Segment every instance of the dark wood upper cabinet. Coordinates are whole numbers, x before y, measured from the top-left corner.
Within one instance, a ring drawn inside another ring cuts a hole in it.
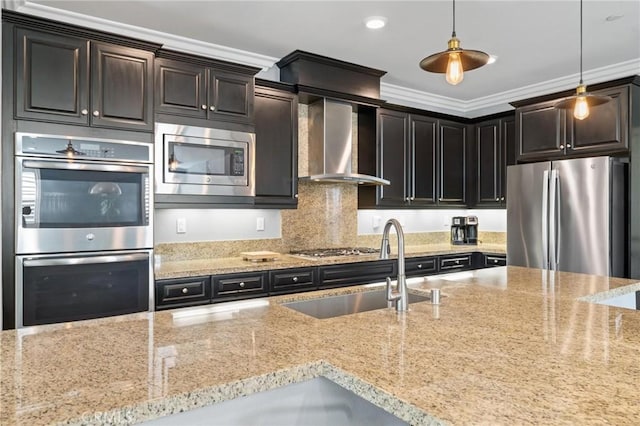
[[[540,160],[550,158],[557,158],[564,155],[565,141],[565,111],[555,108],[554,104],[558,101],[554,100],[518,108],[516,111],[516,123],[518,142],[518,150],[517,157],[518,161]]]
[[[91,52],[92,88],[92,106],[91,119],[94,126],[153,131],[153,53],[129,48],[101,43],[93,43]]]
[[[105,43],[94,42],[83,38],[27,29],[16,28],[16,89],[15,116],[19,119],[28,119],[120,129],[147,131],[153,131],[153,52]]]
[[[439,205],[466,205],[466,188],[467,146],[466,125],[452,122],[439,121],[439,144],[438,148],[440,153],[439,176]]]
[[[26,29],[16,29],[16,64],[15,83],[16,97],[15,112],[16,118],[60,122],[89,125],[89,42],[78,38],[52,34]]]
[[[256,171],[256,194],[255,205],[265,207],[294,208],[297,204],[297,169],[298,109],[297,96],[290,91],[266,87],[257,86],[255,92]]]
[[[436,119],[412,114],[409,121],[409,162],[410,166],[409,185],[409,194],[410,202],[414,205],[435,205],[438,201],[437,193],[438,177],[438,123]]]
[[[594,94],[608,96],[612,99],[607,103],[596,106],[590,108],[590,115],[582,121],[574,118],[571,112],[567,113],[567,154],[582,153],[610,153],[620,151],[626,151],[628,147],[629,86],[625,86],[595,91]]]
[[[501,128],[499,119],[487,122],[476,125],[475,129],[476,133],[475,138],[477,161],[477,178],[476,182],[477,190],[477,204],[500,205],[502,168],[501,166],[502,154],[500,135]]]
[[[408,117],[406,113],[391,110],[381,109],[378,112],[378,144],[379,154],[378,158],[379,170],[379,176],[390,181],[389,185],[378,187],[378,197],[377,204],[381,206],[403,206],[408,200],[408,195],[406,179],[408,163],[406,154]]]
[[[475,125],[474,164],[472,188],[475,188],[475,197],[473,201],[477,207],[506,207],[506,166],[515,164],[515,117],[509,117],[492,119]]]
[[[155,67],[156,85],[155,113],[192,118],[196,120],[184,123],[205,127],[210,126],[210,121],[233,123],[252,126],[254,122],[254,97],[255,87],[254,76],[259,70],[255,68],[202,58],[163,50],[159,52]]]

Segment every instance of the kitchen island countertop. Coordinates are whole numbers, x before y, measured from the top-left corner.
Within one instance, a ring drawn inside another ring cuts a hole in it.
[[[589,303],[578,299],[605,291],[619,293],[640,289],[635,281],[568,273],[558,273],[518,267],[499,267],[412,281],[411,292],[425,292],[434,287],[441,288],[441,303],[438,307],[427,302],[412,304],[408,313],[399,314],[390,308],[321,320],[309,317],[280,305],[282,301],[336,293],[367,290],[363,286],[262,299],[263,306],[197,315],[187,309],[139,314],[1,332],[0,337],[0,424],[128,424],[323,375],[413,424],[445,423],[458,424],[635,424],[640,417],[640,406],[637,401],[640,378],[640,312]]]
[[[232,273],[293,268],[368,261],[376,260],[379,258],[378,254],[365,254],[350,256],[339,256],[313,259],[287,254],[283,254],[273,261],[259,262],[246,261],[239,257],[209,258],[173,261],[162,261],[155,266],[154,274],[156,279],[164,279],[210,275]],[[407,246],[405,252],[407,257],[413,257],[460,253],[479,252],[499,254],[506,254],[505,244],[454,245],[448,244],[428,244],[426,245]],[[395,252],[395,246],[392,246],[392,258]]]

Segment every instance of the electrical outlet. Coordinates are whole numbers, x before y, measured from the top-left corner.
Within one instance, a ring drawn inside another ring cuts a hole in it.
[[[257,217],[256,220],[256,231],[264,231],[265,229],[265,221],[264,217]]]
[[[443,225],[445,228],[450,226],[451,224],[451,217],[449,216],[444,216],[444,221]]]
[[[178,234],[182,234],[186,233],[187,229],[186,222],[186,218],[179,218],[177,219],[176,220],[176,233]]]
[[[373,216],[372,221],[372,226],[375,230],[375,228],[379,228],[381,225],[381,216]]]

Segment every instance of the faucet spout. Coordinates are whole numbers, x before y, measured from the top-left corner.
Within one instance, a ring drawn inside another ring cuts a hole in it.
[[[394,227],[397,235],[398,245],[397,272],[397,277],[396,292],[392,291],[390,277],[387,277],[387,300],[396,304],[396,310],[399,312],[408,310],[408,295],[405,272],[405,261],[404,236],[402,228],[398,220],[394,219],[389,219],[385,225],[382,238],[380,254],[380,259],[388,259],[390,254],[389,239],[389,234],[391,227]]]

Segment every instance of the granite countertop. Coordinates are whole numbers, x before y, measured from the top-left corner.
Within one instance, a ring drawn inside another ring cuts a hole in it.
[[[138,314],[1,332],[0,336],[0,424],[129,424],[323,375],[413,424],[447,423],[456,424],[635,424],[640,417],[640,406],[637,402],[640,379],[640,312],[593,304],[578,299],[605,291],[617,294],[640,287],[628,280],[514,267],[501,267],[411,280],[411,292],[425,292],[434,287],[441,288],[441,304],[414,303],[406,314],[384,309],[328,319],[318,320],[281,306],[280,302],[343,292],[366,291],[364,286],[259,299],[264,305],[248,309],[187,316],[189,309]]]
[[[154,274],[156,279],[163,279],[243,272],[315,266],[343,263],[347,263],[377,260],[378,254],[366,255],[346,256],[312,259],[287,254],[283,254],[274,261],[262,262],[245,261],[240,257],[217,258],[174,261],[162,261],[155,266]],[[428,244],[429,245],[406,246],[405,251],[407,257],[415,257],[432,255],[477,252],[500,254],[506,254],[506,248],[504,244],[455,245],[447,244]],[[392,247],[392,257],[395,252],[395,247]]]

